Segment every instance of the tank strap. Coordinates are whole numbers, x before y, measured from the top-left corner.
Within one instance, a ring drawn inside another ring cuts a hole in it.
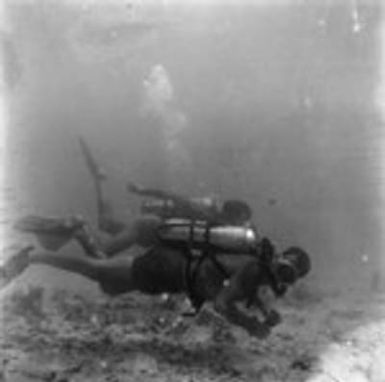
[[[264,237],[261,241],[259,245],[259,261],[260,265],[264,268],[264,273],[266,276],[270,286],[272,290],[278,298],[286,292],[286,288],[282,285],[280,283],[276,275],[273,271],[272,266],[274,258],[275,250],[274,246],[268,238]]]
[[[202,257],[198,258],[196,263],[194,261],[193,252],[192,254],[194,239],[194,229],[195,221],[191,219],[189,226],[189,235],[187,245],[185,249],[185,254],[187,259],[187,263],[185,269],[185,277],[187,290],[187,294],[194,308],[198,313],[204,302],[204,299],[197,294],[195,290],[196,276],[199,268],[203,259]],[[196,267],[193,267],[194,263]]]
[[[205,301],[206,300],[195,291],[196,284],[198,272],[204,259],[203,257],[198,257],[200,258],[196,259],[194,269],[191,265],[190,272],[190,283],[189,297],[193,306],[198,314],[202,306]]]
[[[204,259],[207,257],[210,250],[209,245],[210,228],[208,224],[207,224],[205,228],[204,239],[204,245],[202,253],[202,255],[198,257],[197,263],[194,270],[193,269],[190,275],[192,284],[195,285],[197,276],[201,265]]]
[[[187,294],[190,299],[192,304],[198,313],[205,300],[195,292],[196,282],[200,267],[205,259],[209,259],[227,280],[231,276],[222,263],[217,258],[216,254],[212,249],[210,245],[210,235],[212,226],[210,224],[206,224],[204,235],[204,240],[202,254],[199,258],[195,259],[192,252],[194,240],[194,231],[195,221],[191,220],[189,227],[189,236],[187,245],[184,251],[187,259],[187,262],[185,270],[185,275],[187,291]]]
[[[187,289],[187,293],[191,301],[193,301],[194,297],[194,281],[192,275],[192,270],[193,256],[192,251],[193,247],[194,231],[194,227],[193,222],[190,222],[189,229],[189,233],[187,245],[185,252],[187,260],[187,264],[185,270],[185,276]]]
[[[195,220],[191,220],[189,226],[189,231],[188,244],[187,244],[190,252],[190,254],[193,248],[194,238],[194,232]]]
[[[211,229],[210,225],[206,225],[205,236],[205,247],[204,252],[202,257],[208,257],[217,268],[227,280],[230,276],[229,274],[223,265],[217,258],[216,254],[210,247],[210,233],[211,233],[210,229]]]
[[[205,229],[204,238],[204,248],[202,254],[196,261],[194,269],[192,268],[193,258],[190,247],[187,251],[188,261],[186,268],[186,275],[188,294],[191,301],[193,305],[198,313],[204,302],[204,299],[197,294],[194,289],[196,282],[199,270],[202,264],[205,259],[210,259],[212,262],[225,278],[225,279],[229,279],[230,275],[229,273],[220,261],[218,261],[216,254],[210,247],[210,230],[211,228],[209,224],[207,224]]]
[[[185,268],[185,275],[187,294],[190,300],[192,305],[195,309],[197,313],[199,312],[205,300],[205,299],[200,296],[196,293],[195,287],[196,283],[196,279],[198,272],[203,260],[203,257],[200,257],[194,261],[191,251],[187,248],[185,252],[187,259],[187,264]]]

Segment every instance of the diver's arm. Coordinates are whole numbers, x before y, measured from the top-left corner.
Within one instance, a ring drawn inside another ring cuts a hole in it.
[[[258,295],[258,291],[254,300],[254,305],[259,309],[262,314],[264,318],[264,322],[268,327],[272,327],[278,325],[281,321],[281,316],[278,311],[269,307],[267,303],[261,299],[262,298]]]
[[[253,276],[260,276],[260,271],[258,265],[254,264],[248,264],[244,268],[239,271],[230,278],[214,300],[214,309],[231,323],[244,328],[250,335],[262,338],[269,334],[269,327],[265,325],[255,317],[247,315],[237,307],[236,302],[252,294],[256,296],[256,291],[258,286],[254,281],[259,279]]]

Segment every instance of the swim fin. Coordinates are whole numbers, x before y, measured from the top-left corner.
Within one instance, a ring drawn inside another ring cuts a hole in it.
[[[97,163],[91,152],[91,151],[88,145],[82,136],[79,136],[78,138],[80,146],[81,151],[84,157],[88,170],[93,178],[94,180],[98,180],[98,181],[106,179],[106,175],[104,171]]]
[[[73,237],[76,231],[84,225],[84,220],[78,217],[60,218],[42,217],[34,215],[29,215],[20,219],[14,224],[14,228],[20,231],[34,234],[42,247],[46,249],[55,251],[58,250],[68,243]]]

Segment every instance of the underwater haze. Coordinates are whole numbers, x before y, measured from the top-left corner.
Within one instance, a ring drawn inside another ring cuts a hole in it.
[[[2,32],[6,95],[8,110],[6,184],[16,213],[36,212],[54,215],[80,213],[95,222],[96,206],[92,183],[78,147],[78,135],[85,138],[108,173],[108,191],[117,210],[130,220],[138,213],[138,199],[125,191],[126,182],[133,181],[149,186],[170,189],[190,196],[211,195],[248,200],[253,209],[255,222],[261,234],[270,237],[280,250],[294,244],[304,248],[312,255],[313,273],[308,279],[321,286],[370,288],[384,264],[380,257],[382,248],[381,143],[383,125],[377,104],[381,75],[380,50],[381,6],[374,1],[302,1],[222,3],[218,2],[90,1],[9,0],[4,2],[5,22]]]

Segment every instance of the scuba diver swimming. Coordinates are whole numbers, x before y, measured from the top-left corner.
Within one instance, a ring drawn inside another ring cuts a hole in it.
[[[209,227],[217,239],[231,240],[233,235],[236,242],[242,240],[244,235],[255,236],[251,229],[245,231],[236,227],[249,227],[252,214],[250,207],[245,202],[236,200],[226,200],[221,207],[218,202],[212,198],[189,198],[167,191],[156,189],[147,189],[132,183],[127,184],[127,191],[148,198],[142,205],[141,215],[128,224],[120,220],[115,215],[110,201],[105,197],[104,186],[107,177],[105,172],[95,159],[87,143],[83,138],[79,136],[79,145],[89,173],[92,179],[96,191],[97,217],[99,231],[109,236],[91,234],[91,229],[82,218],[72,217],[59,219],[34,216],[27,216],[17,222],[16,227],[21,231],[34,233],[43,247],[49,250],[57,250],[71,238],[77,240],[87,254],[96,258],[112,257],[128,249],[133,245],[149,248],[163,244],[167,241],[169,246],[176,244],[170,238],[175,234],[180,237],[175,241],[186,241],[193,231],[197,242],[199,234],[202,247],[205,233]],[[200,305],[188,300],[184,301],[188,306],[182,315],[193,315],[197,312],[194,306]],[[159,241],[160,230],[164,237]],[[214,225],[219,227],[213,232]],[[224,233],[224,226],[229,226]],[[163,298],[169,298],[164,293]]]
[[[218,252],[209,246],[192,255],[187,243],[173,246],[168,243],[156,245],[146,250],[144,254],[138,256],[106,258],[94,258],[85,252],[85,256],[78,253],[67,255],[39,249],[28,246],[11,257],[0,269],[0,277],[4,286],[33,264],[43,264],[83,276],[97,283],[106,294],[114,296],[134,291],[138,291],[145,294],[154,295],[165,293],[176,294],[184,293],[189,297],[198,312],[206,301],[213,301],[215,310],[231,323],[244,328],[251,336],[264,337],[280,322],[280,315],[260,298],[259,293],[261,287],[269,287],[277,298],[283,296],[287,289],[311,270],[310,257],[300,248],[291,248],[278,255],[269,240],[263,239],[254,246],[250,246],[249,251],[235,253],[229,248],[229,252]],[[244,302],[247,307],[256,306],[262,314],[264,321],[245,313],[237,307],[236,302]]]
[[[243,327],[252,335],[265,336],[280,320],[280,315],[263,301],[257,293],[261,287],[268,286],[278,298],[284,295],[287,289],[311,270],[310,257],[301,248],[293,247],[280,254],[276,253],[274,247],[268,239],[260,239],[250,224],[251,210],[243,202],[233,201],[225,202],[222,209],[208,208],[207,219],[202,219],[202,210],[185,198],[158,190],[146,190],[137,186],[129,185],[129,191],[168,202],[167,209],[171,200],[176,207],[189,211],[190,215],[170,215],[152,212],[137,219],[130,226],[116,220],[109,205],[103,197],[102,183],[106,176],[93,159],[87,145],[81,140],[81,146],[96,186],[98,206],[98,223],[101,230],[110,234],[108,241],[102,242],[92,234],[87,223],[80,217],[58,218],[49,218],[30,216],[20,219],[15,226],[19,230],[35,234],[44,250],[27,247],[8,260],[0,269],[0,276],[5,284],[15,278],[32,264],[44,264],[84,276],[98,283],[104,292],[113,296],[137,290],[145,294],[186,293],[197,312],[206,301],[213,301],[215,310],[226,318],[230,323]],[[84,252],[65,256],[55,252],[72,239],[77,240]],[[248,306],[256,306],[264,318],[263,322],[242,312],[235,304],[241,300]],[[111,257],[134,244],[138,244],[146,248],[144,254],[137,256]]]
[[[99,248],[106,256],[113,256],[129,248],[135,244],[145,247],[152,246],[159,227],[164,225],[166,220],[178,218],[194,221],[206,221],[212,226],[219,225],[240,226],[251,227],[252,210],[247,203],[239,200],[225,200],[221,207],[218,201],[211,198],[189,198],[164,190],[145,188],[129,182],[126,189],[130,192],[150,199],[142,203],[141,215],[129,224],[118,219],[115,215],[111,203],[105,196],[103,186],[106,179],[106,173],[94,158],[88,145],[83,138],[79,137],[80,148],[86,163],[88,171],[92,178],[95,187],[97,204],[97,217],[99,230],[109,235],[108,239],[97,238],[99,242]],[[84,230],[76,236],[83,246],[90,247]],[[28,225],[28,221],[24,221],[24,230]]]
[[[221,207],[218,200],[208,197],[194,198],[190,198],[165,190],[145,188],[129,181],[126,188],[128,192],[152,199],[142,204],[141,211],[144,214],[149,214],[158,216],[162,218],[186,218],[194,220],[204,220],[212,222],[214,224],[223,224],[242,225],[251,219],[252,213],[251,209],[246,202],[238,200],[226,200]],[[99,229],[110,234],[116,234],[124,228],[124,223],[118,220],[114,215],[111,204],[104,195],[103,189],[103,185],[107,177],[105,172],[95,159],[86,141],[80,135],[79,144],[89,173],[95,186],[98,216],[98,223]]]

